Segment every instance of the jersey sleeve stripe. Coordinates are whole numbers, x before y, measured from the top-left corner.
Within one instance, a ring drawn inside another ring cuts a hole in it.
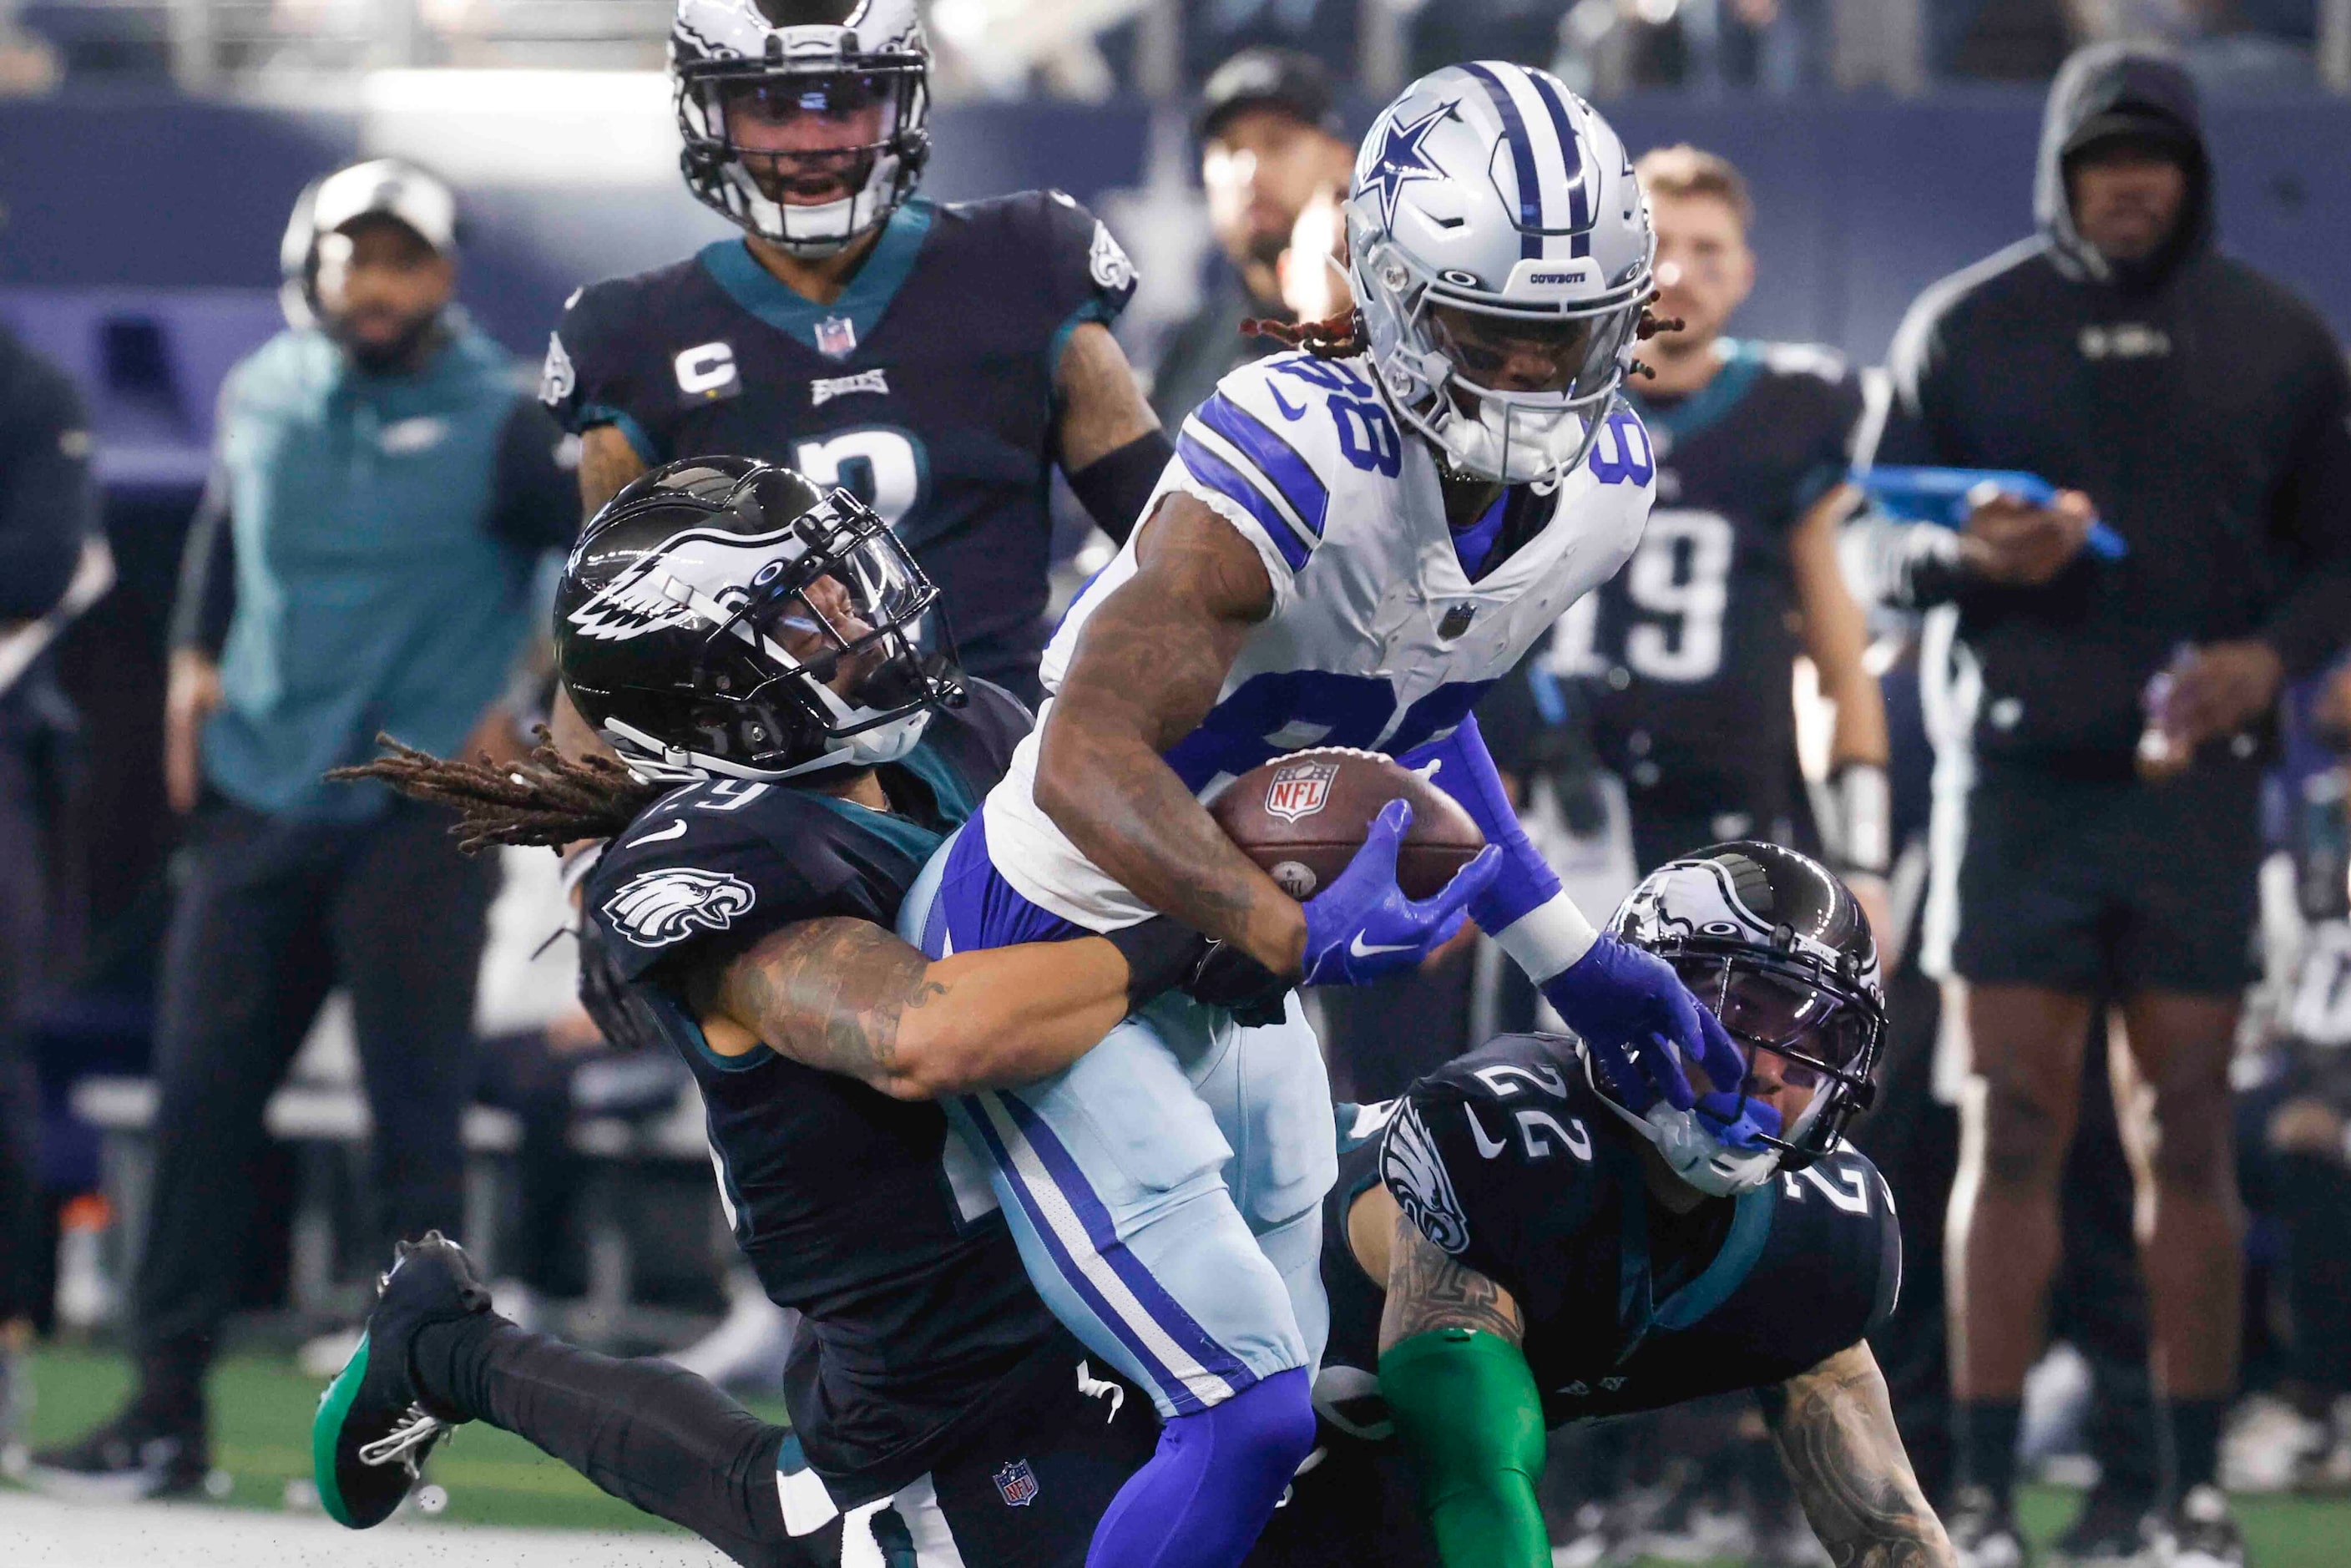
[[[1263,476],[1269,479],[1317,540],[1322,537],[1328,507],[1328,490],[1308,462],[1287,440],[1254,415],[1219,392],[1209,397],[1196,412],[1195,417],[1251,460]]]
[[[1286,503],[1245,476],[1245,459],[1195,420],[1187,420],[1177,438],[1176,450],[1186,467],[1198,481],[1245,508],[1259,523],[1293,572],[1304,569],[1314,541],[1301,522],[1293,522]]]

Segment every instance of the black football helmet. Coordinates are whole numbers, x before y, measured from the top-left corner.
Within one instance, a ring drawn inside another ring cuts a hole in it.
[[[740,226],[799,256],[829,256],[882,224],[913,193],[929,153],[927,48],[914,0],[678,0],[669,49],[684,177],[695,196]],[[821,150],[786,152],[748,144],[744,120],[773,125],[806,116],[805,123],[870,127],[862,141],[820,137]],[[790,183],[821,170],[837,171],[847,193],[834,200],[801,204],[781,199]]]
[[[1760,1185],[1778,1170],[1801,1170],[1837,1146],[1849,1122],[1875,1098],[1873,1075],[1883,1048],[1886,1017],[1876,952],[1866,917],[1846,885],[1816,861],[1779,845],[1742,840],[1714,845],[1677,858],[1647,876],[1611,918],[1610,932],[1665,959],[1750,1056],[1763,1049],[1778,1056],[1791,1082],[1813,1082],[1814,1092],[1803,1111],[1759,1149],[1733,1148],[1714,1138],[1703,1119],[1661,1102],[1644,1115],[1616,1108],[1663,1152],[1683,1179],[1708,1193],[1729,1194]],[[1594,1087],[1614,1105],[1604,1074],[1593,1073]]]
[[[580,713],[642,778],[786,779],[835,766],[874,766],[902,758],[918,741],[935,708],[962,701],[961,676],[944,627],[932,615],[938,591],[880,517],[843,489],[822,490],[799,473],[740,456],[714,456],[673,462],[630,483],[590,521],[569,558],[553,610],[558,670]]]

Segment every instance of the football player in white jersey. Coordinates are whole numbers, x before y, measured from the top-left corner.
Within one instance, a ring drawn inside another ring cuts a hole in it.
[[[1448,67],[1415,83],[1377,119],[1357,161],[1346,214],[1356,318],[1309,329],[1306,348],[1238,369],[1189,419],[1134,538],[1077,600],[1045,656],[1043,716],[982,810],[935,859],[902,910],[902,930],[934,953],[1120,928],[1160,909],[1222,939],[1284,982],[1353,982],[1413,965],[1470,915],[1523,965],[1680,1162],[1693,1167],[1763,1147],[1780,1131],[1773,1111],[1743,1096],[1744,1057],[1662,961],[1593,930],[1519,830],[1469,713],[1568,605],[1619,569],[1637,542],[1650,503],[1655,458],[1638,420],[1617,398],[1652,296],[1650,221],[1624,147],[1602,118],[1549,75],[1502,62]],[[1093,1564],[1228,1565],[1246,1552],[1313,1438],[1310,1385],[1328,1322],[1316,1266],[1322,1196],[1335,1176],[1335,1143],[1321,1055],[1293,997],[1249,1019],[1183,998],[1144,1007],[1071,1069],[1027,1089],[972,1095],[954,1107],[1046,1301],[1083,1341],[1155,1394],[1165,1425],[1156,1457],[1121,1492],[1094,1535]],[[1391,846],[1409,815],[1395,803],[1350,871],[1301,906],[1221,835],[1202,802],[1247,769],[1291,750],[1332,745],[1376,749],[1425,770],[1471,810],[1494,847],[1437,897],[1415,904],[1395,889]]]

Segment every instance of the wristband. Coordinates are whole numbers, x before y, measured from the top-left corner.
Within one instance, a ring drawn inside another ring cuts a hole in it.
[[[1501,930],[1488,933],[1538,987],[1581,960],[1601,935],[1563,892],[1555,894]]]
[[[1191,977],[1201,965],[1208,951],[1209,938],[1166,916],[1157,915],[1110,932],[1095,933],[1116,946],[1125,958],[1130,970],[1127,990],[1130,1007],[1138,1007]]]
[[[1122,545],[1134,530],[1143,510],[1176,453],[1165,431],[1155,428],[1072,472],[1064,472],[1069,485],[1097,526],[1116,543]]]
[[[1883,876],[1891,862],[1890,791],[1886,768],[1873,763],[1855,762],[1842,765],[1832,773],[1830,784],[1835,805],[1836,821],[1831,830],[1834,834],[1836,857],[1846,869]]]

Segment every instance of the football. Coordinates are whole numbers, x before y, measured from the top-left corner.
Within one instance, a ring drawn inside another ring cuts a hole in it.
[[[1378,810],[1392,800],[1408,800],[1415,816],[1398,856],[1398,885],[1414,899],[1433,895],[1486,844],[1481,831],[1463,808],[1434,785],[1384,756],[1357,749],[1328,747],[1293,752],[1249,770],[1215,798],[1209,810],[1224,831],[1291,896],[1303,902],[1329,885],[1362,846]]]

